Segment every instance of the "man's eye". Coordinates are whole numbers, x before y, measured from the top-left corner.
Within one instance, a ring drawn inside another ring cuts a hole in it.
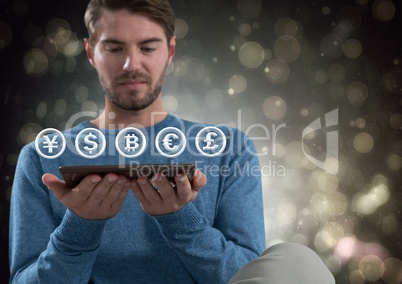
[[[156,50],[154,49],[156,48],[146,47],[141,47],[141,51],[144,53],[151,53]]]
[[[110,48],[112,47],[106,47],[106,50],[111,53],[117,53],[123,50],[122,49],[121,47]]]

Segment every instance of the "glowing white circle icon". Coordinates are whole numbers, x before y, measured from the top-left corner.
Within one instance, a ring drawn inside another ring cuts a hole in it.
[[[128,127],[119,132],[115,140],[115,146],[118,152],[124,157],[129,158],[133,158],[138,156],[142,154],[145,150],[147,141],[145,135],[138,128],[132,127]]]
[[[221,129],[212,126],[208,126],[199,131],[196,137],[195,143],[198,151],[203,155],[209,157],[214,157],[219,155],[225,150],[226,146],[226,137],[224,133]]]
[[[163,156],[171,158],[179,156],[185,149],[186,145],[186,140],[185,136],[183,132],[177,128],[173,127],[167,127],[158,133],[155,140],[155,145],[158,152]]]
[[[103,154],[105,150],[106,146],[106,140],[104,134],[99,130],[95,128],[88,128],[81,131],[77,136],[75,142],[75,146],[77,151],[81,156],[85,158],[92,159],[96,158]]]
[[[66,146],[66,140],[63,134],[59,130],[52,128],[48,128],[43,130],[36,136],[35,143],[35,147],[38,154],[43,157],[49,159],[54,159],[62,155],[65,150]],[[46,154],[43,152],[47,152]]]

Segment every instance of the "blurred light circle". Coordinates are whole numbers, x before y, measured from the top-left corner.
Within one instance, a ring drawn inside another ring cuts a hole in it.
[[[229,81],[229,86],[232,90],[233,88],[234,93],[242,93],[247,87],[247,81],[243,76],[239,75],[235,75],[231,77]]]
[[[301,49],[301,47],[297,39],[292,36],[285,35],[280,37],[275,41],[274,46],[274,53],[276,57],[284,61],[289,63],[294,61],[297,60],[300,55]]]
[[[192,58],[188,61],[187,66],[187,72],[185,76],[188,81],[196,81],[196,82],[200,81],[204,78],[205,74],[205,67],[202,61],[199,60],[195,58]]]
[[[90,100],[88,100],[83,103],[82,103],[81,107],[81,111],[86,112],[84,111],[93,112],[97,112],[98,110],[98,105],[94,102]]]
[[[319,187],[321,191],[328,192],[333,192],[337,190],[338,188],[339,181],[337,176],[324,172],[319,175],[317,182]]]
[[[6,23],[5,22],[0,20],[0,50],[8,45],[9,45],[12,39],[13,35],[11,27]]]
[[[18,134],[19,141],[20,141],[22,145],[25,145],[35,140],[35,139],[37,135],[42,129],[43,128],[39,125],[35,123],[27,123],[21,128]]]
[[[361,15],[359,11],[356,7],[347,5],[341,8],[337,11],[336,18],[337,25],[336,29],[338,34],[343,36],[343,38],[348,38],[352,32],[358,28],[360,26],[361,22]]]
[[[206,96],[206,102],[207,106],[211,109],[218,109],[223,105],[223,101],[224,97],[222,92],[220,90],[216,89],[213,89],[209,91]]]
[[[383,76],[382,81],[385,88],[389,93],[396,95],[402,95],[402,69],[400,68],[394,68],[390,70]]]
[[[352,270],[349,275],[349,283],[358,284],[364,284],[365,282],[365,276],[363,272],[359,270]]]
[[[178,39],[182,39],[186,37],[188,33],[188,25],[186,21],[182,19],[176,19],[175,22],[175,34],[177,38]]]
[[[386,283],[401,283],[402,281],[402,276],[400,272],[402,271],[402,260],[395,258],[388,258],[383,262],[384,264],[385,270],[383,275],[382,278]]]
[[[286,147],[285,152],[285,160],[287,164],[288,165],[293,168],[298,169],[303,168],[305,163],[305,156],[302,150],[302,143],[297,141],[294,141],[289,143]]]
[[[299,27],[297,22],[292,19],[288,17],[283,17],[278,19],[275,23],[274,29],[276,34],[278,38],[285,35],[289,36],[296,37],[299,31]]]
[[[267,61],[271,60],[273,56],[273,54],[272,50],[268,49],[264,49],[264,60]]]
[[[365,278],[365,280],[369,282],[373,282],[379,280],[384,273],[385,269],[384,264],[381,259],[377,256],[373,255],[367,255],[369,256],[365,256],[360,260],[359,265],[359,270],[364,274]]]
[[[359,105],[361,104],[367,99],[368,95],[368,89],[367,85],[359,81],[355,81],[350,83],[347,87],[346,91],[347,97],[349,101],[352,105]]]
[[[364,118],[357,118],[355,122],[355,126],[361,129],[365,128],[366,124],[366,122]]]
[[[63,34],[66,30],[67,31],[71,32],[71,28],[69,24],[66,20],[59,18],[55,18],[48,22],[48,23],[46,26],[46,34],[49,36],[53,36],[59,33],[60,31],[60,37],[62,37],[62,32]]]
[[[284,225],[289,225],[293,223],[296,219],[297,217],[297,211],[294,205],[293,205],[289,203],[283,203],[278,206],[276,214],[276,218],[279,224]]]
[[[64,99],[60,99],[58,100],[57,100],[54,106],[54,111],[56,115],[61,116],[65,114],[67,108],[67,104],[65,100]]]
[[[307,108],[302,108],[300,111],[301,116],[306,117],[309,115],[309,112]]]
[[[182,77],[186,75],[188,70],[187,64],[184,61],[180,60],[176,60],[174,64],[174,69],[173,74],[177,77]]]
[[[398,130],[402,130],[402,114],[398,113],[396,113],[391,115],[390,122],[391,127]]]
[[[239,26],[239,33],[243,36],[247,36],[251,34],[252,29],[250,25],[246,23],[244,23]]]
[[[322,70],[318,70],[315,75],[315,81],[319,84],[323,84],[327,83],[328,79],[328,75],[326,71]]]
[[[364,132],[357,134],[354,139],[354,147],[358,152],[363,153],[367,153],[371,151],[373,149],[374,145],[374,140],[372,136],[368,133]]]
[[[372,6],[372,11],[373,15],[377,20],[382,21],[388,21],[392,19],[395,15],[396,9],[394,3],[390,0],[375,0]]]
[[[248,18],[254,18],[258,16],[261,12],[262,8],[262,5],[261,0],[238,0],[237,5],[237,7],[241,15]]]
[[[35,77],[39,77],[44,75],[47,71],[49,66],[47,65],[49,64],[48,59],[46,53],[39,49],[34,48],[29,51],[24,55],[23,64],[25,73],[30,76]]]
[[[174,96],[170,95],[166,95],[162,97],[163,104],[166,109],[166,111],[171,112],[176,112],[178,107],[178,103],[177,99]]]
[[[36,115],[38,119],[42,119],[46,116],[47,112],[47,106],[46,102],[42,102],[38,104],[36,111]]]
[[[349,39],[344,43],[343,47],[343,51],[345,56],[350,59],[355,59],[359,57],[361,55],[362,51],[362,46],[360,42],[358,40],[354,39]]]
[[[331,11],[330,7],[326,6],[325,5],[322,9],[322,14],[325,15],[329,15]]]
[[[320,45],[321,51],[323,56],[327,57],[330,59],[335,59],[339,57],[343,54],[343,41],[341,37],[339,35],[335,34],[329,34],[325,36],[321,39]]]
[[[263,63],[265,56],[264,50],[261,45],[255,42],[246,42],[240,47],[239,52],[239,59],[242,65],[248,68],[256,68],[260,66]]]
[[[402,167],[402,157],[399,155],[394,153],[394,154],[389,155],[389,157],[387,159],[387,164],[389,168],[393,171],[399,171]]]
[[[346,68],[342,65],[338,63],[335,63],[331,65],[328,70],[328,76],[330,81],[334,83],[339,83],[343,81],[346,77]]]
[[[281,97],[277,96],[273,96],[266,98],[263,104],[263,110],[266,117],[273,120],[278,120],[282,119],[285,115],[287,111],[287,105],[286,103]]]
[[[270,82],[277,84],[280,84],[286,82],[289,77],[290,73],[290,69],[287,63],[281,60],[277,59],[272,59],[274,60],[269,61],[266,66],[265,71],[266,76]]]
[[[85,102],[88,99],[89,95],[89,91],[87,87],[85,86],[77,86],[79,87],[75,88],[75,98],[76,102],[81,104]]]

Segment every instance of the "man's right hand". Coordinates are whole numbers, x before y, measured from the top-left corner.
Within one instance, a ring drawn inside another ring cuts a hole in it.
[[[121,209],[125,198],[130,187],[130,182],[126,177],[111,173],[102,177],[95,174],[89,175],[82,180],[79,185],[72,189],[67,187],[64,181],[60,180],[57,176],[50,174],[44,174],[42,178],[43,182],[63,204],[77,215],[86,219],[97,220],[101,220],[110,218],[117,214]]]

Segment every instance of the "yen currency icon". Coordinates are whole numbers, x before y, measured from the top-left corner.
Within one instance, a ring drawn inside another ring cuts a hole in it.
[[[66,147],[66,140],[63,134],[59,130],[52,128],[48,128],[41,131],[37,136],[35,140],[35,147],[39,155],[45,158],[50,159],[54,159],[60,156],[64,151]]]

